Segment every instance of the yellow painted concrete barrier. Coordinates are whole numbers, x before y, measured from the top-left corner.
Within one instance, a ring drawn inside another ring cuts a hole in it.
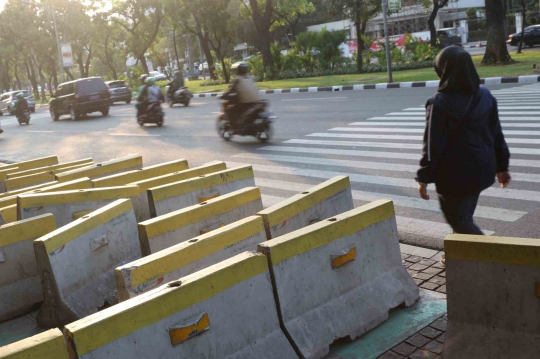
[[[139,223],[139,233],[143,254],[148,255],[180,243],[255,214],[262,209],[262,203],[260,191],[257,187],[249,187],[208,201]]]
[[[235,168],[217,172],[149,189],[148,192],[151,216],[155,217],[197,204],[243,188],[256,186],[252,166],[243,166]]]
[[[54,217],[49,214],[10,224],[0,226],[0,323],[25,314],[36,304],[43,300],[42,288],[32,243],[36,239],[51,232],[56,229]]]
[[[262,211],[259,214],[265,222],[266,232],[269,239],[278,237],[336,215],[353,209],[354,205],[348,176],[337,176],[310,189],[281,202]]]
[[[133,155],[96,164],[92,166],[82,168],[67,172],[61,173],[56,176],[57,181],[62,183],[83,177],[88,177],[94,180],[95,179],[123,172],[137,170],[141,169],[143,164],[141,155]]]
[[[158,252],[119,267],[115,271],[116,284],[119,300],[123,301],[148,291],[160,285],[193,273],[232,257],[245,251],[255,251],[258,244],[266,240],[263,222],[259,216],[251,216]]]
[[[39,325],[45,327],[58,327],[97,312],[98,310],[118,303],[114,280],[114,268],[141,257],[140,246],[137,236],[136,218],[129,199],[122,199],[105,206],[34,241],[34,248],[44,290],[44,303],[40,309],[37,319]]]
[[[21,189],[2,193],[0,193],[0,199],[20,194],[29,192],[35,190],[54,185],[59,183],[57,181],[53,181],[53,182],[46,183]]]
[[[355,339],[387,320],[389,310],[404,304],[409,307],[419,298],[419,291],[417,285],[402,265],[393,201],[381,200],[338,215],[260,244],[259,251],[267,256],[270,264],[275,293],[283,328],[305,359],[325,358],[329,351],[329,347],[336,339],[348,337]]]
[[[13,170],[20,171],[41,167],[58,164],[58,158],[55,156],[51,156],[49,157],[45,157],[23,162],[20,162],[3,166],[0,167],[0,193],[6,192],[4,181],[7,179],[7,175],[13,172]]]
[[[540,280],[540,239],[463,235],[449,235],[444,242],[446,257],[448,324],[443,354],[445,359],[509,359],[527,359],[540,357],[540,296],[538,291]]]
[[[0,348],[0,359],[69,359],[69,357],[63,334],[59,329],[52,329],[47,331],[9,345]]]
[[[74,167],[75,166],[90,165],[94,164],[92,158],[87,158],[85,159],[62,163],[48,166],[35,168],[27,170],[21,171],[15,171],[8,174],[7,177],[8,179],[25,176],[29,175],[44,172],[48,172],[68,168]]]
[[[226,169],[225,162],[215,161],[204,165],[181,171],[175,172],[165,175],[151,178],[131,183],[131,185],[137,185],[140,189],[140,194],[138,198],[133,200],[136,211],[138,221],[141,222],[151,218],[149,206],[148,189],[159,186],[180,181],[191,178],[219,171]]]
[[[0,207],[0,225],[8,224],[9,223],[16,222],[17,220],[17,205],[15,204],[13,205],[8,205],[4,207]]]
[[[162,163],[136,170],[117,174],[93,180],[94,187],[96,188],[120,186],[160,176],[166,175],[171,173],[185,170],[189,168],[187,159],[179,159],[173,161]]]
[[[78,359],[103,358],[127,359],[140,358],[268,359],[298,359],[297,355],[280,329],[274,301],[266,257],[259,254],[246,252],[154,290],[66,326],[64,330],[70,351],[76,354]]]
[[[45,183],[55,181],[55,175],[47,172],[35,174],[5,180],[4,185],[7,191],[11,191],[25,188]]]
[[[93,189],[86,189],[67,191],[32,194],[20,194],[17,199],[18,219],[25,219],[46,213],[52,213],[55,217],[58,228],[73,221],[75,214],[84,211],[89,211],[98,209],[118,199],[135,197],[139,195],[139,188],[135,186],[117,187]]]

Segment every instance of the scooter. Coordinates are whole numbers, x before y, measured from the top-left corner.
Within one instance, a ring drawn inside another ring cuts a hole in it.
[[[164,121],[164,113],[161,107],[161,102],[154,102],[149,105],[145,114],[140,115],[137,120],[140,126],[144,126],[145,124],[150,123],[157,124],[157,126],[162,126]]]
[[[217,129],[218,133],[225,141],[229,141],[234,135],[247,136],[254,136],[262,142],[267,142],[273,136],[272,123],[278,118],[268,111],[267,112],[268,102],[264,100],[259,101],[250,108],[241,116],[239,125],[233,125],[233,123],[238,123],[238,119],[232,122],[230,121],[231,111],[237,97],[233,94],[229,94],[227,98],[221,97],[223,100],[223,112],[218,116],[217,123]]]
[[[30,111],[28,110],[24,110],[21,116],[18,116],[17,119],[20,125],[26,124],[27,125],[29,124],[31,116],[30,115]]]
[[[174,105],[178,103],[182,104],[187,107],[188,106],[189,106],[192,95],[188,89],[187,87],[182,87],[174,92],[174,94],[170,95],[168,95],[168,103],[169,107],[173,107]]]

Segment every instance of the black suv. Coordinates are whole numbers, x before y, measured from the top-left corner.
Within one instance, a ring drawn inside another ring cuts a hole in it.
[[[125,81],[119,80],[111,81],[106,82],[109,89],[111,104],[121,101],[122,102],[130,103],[132,99],[132,95],[128,85]]]
[[[524,29],[524,37],[523,41],[525,46],[534,47],[532,46],[540,44],[540,25],[534,25],[528,27]],[[507,44],[514,46],[518,46],[521,36],[521,32],[510,35],[508,41],[507,39]]]
[[[69,114],[72,120],[76,120],[81,116],[94,112],[101,112],[103,116],[107,116],[109,112],[110,98],[109,89],[103,80],[97,77],[81,79],[65,83],[59,85],[53,97],[49,103],[50,114],[53,120],[57,121],[61,115]]]

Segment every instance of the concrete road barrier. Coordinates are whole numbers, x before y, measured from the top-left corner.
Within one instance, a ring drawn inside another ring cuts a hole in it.
[[[524,238],[512,238],[464,235],[449,235],[444,242],[446,257],[448,321],[443,354],[444,359],[523,359],[540,358],[540,239]]]
[[[0,348],[0,359],[29,359],[33,358],[38,359],[69,359],[69,355],[66,346],[63,334],[59,329],[52,329],[50,330],[31,337]]]
[[[294,359],[298,358],[279,326],[266,258],[259,254],[246,252],[147,293],[66,326],[64,330],[70,350],[78,359],[109,358],[122,359],[145,358],[265,359]]]
[[[419,298],[419,289],[402,264],[393,201],[383,200],[374,202],[263,243],[259,245],[259,251],[267,255],[270,265],[282,326],[300,353],[307,359],[323,358],[328,354],[330,345],[338,338],[355,339],[387,320],[390,309],[403,305],[410,306]]]
[[[34,248],[44,293],[44,302],[37,316],[38,325],[45,327],[58,327],[92,314],[101,309],[118,303],[114,280],[114,268],[141,257],[140,244],[137,237],[136,218],[129,199],[121,199],[99,209],[34,241]]]
[[[283,201],[260,212],[259,214],[264,220],[268,239],[275,238],[318,222],[336,215],[353,209],[354,205],[348,176],[337,176],[308,190]]]
[[[51,157],[46,157],[18,163],[14,164],[4,165],[6,166],[0,166],[0,193],[6,192],[4,181],[7,179],[7,175],[11,173],[17,171],[21,171],[41,167],[58,164],[58,158],[55,156],[49,156]]]
[[[93,189],[85,189],[68,191],[32,194],[22,194],[18,196],[17,203],[17,216],[18,220],[30,218],[46,213],[52,213],[55,217],[57,227],[61,227],[80,217],[98,209],[118,199],[127,198],[133,198],[139,195],[139,188],[136,186],[124,186],[122,187],[117,187]]]
[[[0,210],[0,225],[16,222],[17,220],[17,206],[16,204],[14,205],[10,205],[5,207],[1,207]]]
[[[186,180],[148,189],[148,195],[150,207],[150,211],[152,218],[177,210],[198,204],[225,194],[233,192],[243,188],[256,186],[252,166],[243,166],[196,177]]]
[[[136,211],[138,222],[142,222],[151,218],[147,190],[151,188],[192,178],[226,169],[226,163],[219,161],[215,161],[201,166],[172,173],[165,175],[131,183],[131,185],[137,185],[140,189],[140,194],[137,199],[133,199],[134,207],[138,210]]]
[[[119,267],[115,271],[115,277],[117,290],[120,302],[126,300],[148,291],[160,285],[191,274],[241,253],[245,251],[255,251],[258,244],[266,240],[263,222],[259,216],[252,216],[181,243]]]
[[[0,193],[0,199],[20,194],[29,192],[38,189],[51,186],[57,184],[58,184],[57,180],[52,182],[46,183],[21,189],[2,193]]]
[[[254,215],[262,209],[262,203],[260,191],[257,187],[249,187],[208,201],[139,223],[139,233],[143,255],[148,255],[162,250],[242,219]]]
[[[51,173],[46,172],[42,173],[35,174],[9,179],[4,180],[4,186],[7,191],[11,191],[25,188],[41,184],[50,182],[55,181],[55,175]]]
[[[88,177],[93,180],[99,178],[123,172],[137,170],[141,169],[143,164],[142,156],[138,155],[133,155],[96,164],[92,166],[77,169],[67,172],[61,173],[56,175],[56,180],[61,183],[84,177]]]
[[[147,167],[143,167],[142,169],[117,174],[93,180],[94,187],[96,188],[120,186],[168,174],[189,169],[188,161],[184,159],[180,159]]]
[[[84,165],[88,166],[93,164],[93,158],[87,158],[85,159],[62,163],[48,166],[35,168],[22,171],[15,171],[6,175],[8,179],[25,176],[38,173],[47,172],[68,168],[71,168],[75,166],[80,166]]]
[[[0,323],[28,313],[33,306],[43,300],[42,288],[32,243],[36,239],[56,229],[54,217],[48,214],[16,223],[0,226]]]

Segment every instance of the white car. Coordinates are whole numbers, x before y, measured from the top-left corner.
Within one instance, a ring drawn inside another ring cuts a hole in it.
[[[156,81],[162,81],[167,79],[166,75],[157,71],[151,71],[149,74],[152,78],[153,76]]]

